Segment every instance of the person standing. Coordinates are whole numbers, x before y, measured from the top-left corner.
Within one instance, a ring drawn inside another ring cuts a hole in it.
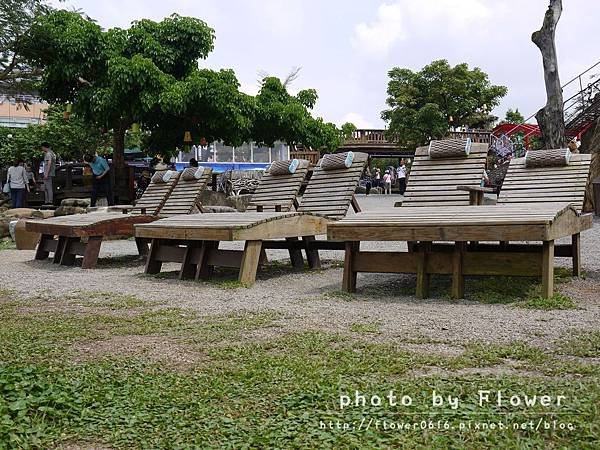
[[[396,171],[398,180],[399,187],[399,191],[401,195],[405,195],[404,194],[406,190],[406,169],[405,160],[401,158],[400,164]]]
[[[373,185],[375,187],[380,188],[381,186],[381,172],[379,168],[376,168],[375,179]]]
[[[367,197],[370,193],[372,186],[372,177],[370,169],[368,163],[365,168],[363,176],[364,176],[365,182],[365,194]]]
[[[52,205],[54,200],[53,199],[53,179],[55,176],[56,156],[50,148],[50,144],[44,141],[41,145],[42,150],[45,154],[43,164],[43,183],[45,198],[45,203]]]
[[[84,156],[84,161],[91,167],[93,178],[91,200],[90,207],[95,207],[97,199],[99,193],[103,193],[106,197],[109,206],[115,205],[114,204],[110,183],[110,175],[109,177],[110,168],[105,158],[95,155],[88,154]]]
[[[384,190],[384,194],[390,194],[391,196],[391,190],[392,178],[390,173],[389,170],[386,170],[384,176],[383,175]]]
[[[7,176],[7,182],[10,186],[11,204],[12,208],[21,208],[24,206],[26,193],[29,191],[29,186],[28,179],[22,160],[15,160],[14,164],[8,169]]]

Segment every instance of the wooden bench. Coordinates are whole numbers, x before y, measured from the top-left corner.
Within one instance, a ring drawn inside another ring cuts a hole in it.
[[[579,233],[592,227],[592,214],[581,215],[573,206],[563,204],[545,205],[522,206],[466,206],[402,208],[393,212],[363,213],[328,225],[328,238],[345,241],[345,257],[343,281],[343,290],[355,292],[358,272],[379,273],[413,273],[417,275],[416,297],[423,298],[428,296],[430,274],[448,274],[452,276],[452,298],[464,297],[464,275],[493,275],[542,276],[542,297],[549,297],[553,295],[554,240],[571,235],[574,242],[579,242]],[[529,246],[509,251],[499,248],[489,252],[471,251],[466,242],[491,240],[520,241],[542,241],[542,246]],[[360,251],[360,241],[408,241],[419,242],[412,252],[394,252]],[[432,247],[433,241],[450,241],[455,243],[449,248]]]
[[[41,237],[35,257],[36,260],[45,260],[53,253],[53,263],[70,266],[74,265],[76,256],[83,256],[82,268],[86,269],[95,268],[102,241],[105,236],[118,236],[129,237],[134,235],[134,225],[152,222],[162,216],[170,216],[190,213],[199,211],[201,194],[211,177],[212,170],[208,167],[200,178],[192,180],[182,180],[178,173],[166,182],[162,183],[152,182],[128,214],[123,206],[117,208],[123,212],[94,212],[86,214],[55,217],[43,220],[27,220],[26,230],[40,233]],[[144,255],[148,253],[148,240],[136,239],[136,244],[139,254]]]
[[[220,265],[240,267],[239,280],[247,285],[254,282],[258,265],[257,248],[266,260],[264,249],[288,249],[293,267],[298,268],[305,266],[302,252],[304,248],[310,268],[320,267],[318,251],[323,241],[317,241],[314,236],[326,234],[326,224],[345,216],[350,205],[355,204],[354,195],[360,177],[367,162],[368,154],[355,153],[351,167],[342,169],[326,170],[316,167],[298,207],[298,213],[257,212],[235,213],[167,219],[162,219],[152,224],[142,224],[136,227],[136,238],[151,239],[152,242],[145,273],[158,273],[164,261],[181,263],[180,278],[199,278],[202,274],[202,260],[187,257],[186,248],[195,255],[201,248],[213,255],[210,266]],[[219,241],[247,240],[243,252],[219,250]],[[278,203],[272,196],[252,203],[258,209],[269,207],[277,209]],[[336,243],[337,247],[343,249],[343,243]]]

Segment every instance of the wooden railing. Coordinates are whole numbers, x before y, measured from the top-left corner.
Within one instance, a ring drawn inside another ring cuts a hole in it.
[[[290,150],[290,159],[303,159],[308,160],[311,164],[316,165],[320,157],[320,153],[318,151],[300,150]]]
[[[378,129],[360,129],[354,131],[351,137],[345,141],[345,144],[358,144],[362,143],[369,144],[393,144],[393,141],[389,141],[385,136],[386,130]],[[471,138],[472,141],[476,143],[491,143],[491,132],[484,130],[469,130],[467,131],[449,131],[447,138]]]

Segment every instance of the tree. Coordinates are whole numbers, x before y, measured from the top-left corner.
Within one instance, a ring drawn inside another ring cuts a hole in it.
[[[124,159],[124,139],[126,130],[135,122],[154,124],[155,120],[163,114],[160,99],[173,84],[197,75],[198,59],[205,58],[213,47],[214,31],[199,19],[173,15],[158,23],[146,19],[134,22],[128,30],[116,28],[105,31],[92,21],[76,13],[60,10],[37,18],[31,29],[26,55],[39,66],[44,68],[40,92],[43,98],[52,103],[72,103],[74,112],[79,114],[90,123],[113,130],[113,159],[117,167],[122,166]],[[226,109],[230,107],[229,101],[222,98],[222,106]]]
[[[318,98],[317,93],[314,89],[301,90],[295,97],[289,94],[284,84],[277,77],[266,77],[263,81],[259,92],[255,99],[255,108],[251,134],[252,138],[258,143],[270,145],[277,141],[284,141],[291,145],[298,143],[317,149],[334,150],[340,145],[342,139],[340,130],[332,123],[327,123],[321,118],[313,118],[310,111],[314,106]]]
[[[90,125],[80,117],[73,113],[67,121],[63,116],[64,104],[48,107],[45,123],[40,125],[30,125],[25,128],[0,128],[0,166],[3,167],[10,164],[17,158],[30,162],[40,160],[43,156],[40,145],[44,141],[48,142],[60,158],[64,160],[80,159],[83,153],[98,151],[105,153],[109,147],[112,136],[108,131],[104,133],[96,127]]]
[[[562,0],[550,0],[541,29],[533,33],[532,40],[540,50],[543,59],[544,77],[547,96],[547,104],[537,112],[536,119],[540,128],[542,139],[546,148],[564,148],[567,143],[565,126],[562,89],[558,69],[557,53],[555,43],[555,31],[562,12]]]
[[[487,74],[477,68],[470,70],[467,64],[460,64],[453,67],[445,60],[437,60],[417,72],[397,67],[389,71],[388,96],[386,103],[390,108],[382,112],[382,118],[389,124],[388,135],[400,145],[411,148],[427,143],[430,139],[443,137],[451,126],[471,126],[489,118],[488,111],[499,104],[500,99],[508,92],[506,87],[491,84]]]
[[[3,94],[23,100],[19,94],[30,93],[35,90],[35,82],[39,80],[41,73],[40,69],[31,65],[23,53],[30,29],[35,20],[42,15],[48,13],[51,9],[44,0],[0,0],[0,90]]]
[[[518,124],[522,124],[525,123],[525,119],[523,115],[519,112],[518,107],[517,109],[513,111],[513,110],[509,108],[506,113],[504,123]]]

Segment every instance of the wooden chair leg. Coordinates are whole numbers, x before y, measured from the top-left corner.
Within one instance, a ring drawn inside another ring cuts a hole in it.
[[[419,248],[418,255],[417,270],[417,274],[416,297],[420,299],[427,298],[429,295],[430,274],[427,271],[427,259],[428,253],[431,248],[431,242],[421,242]]]
[[[218,241],[202,241],[200,244],[200,248],[198,262],[196,268],[195,281],[209,279],[213,273],[214,267],[209,265],[208,264],[210,253],[213,249],[218,249],[219,243]]]
[[[61,260],[62,257],[65,244],[66,244],[67,238],[63,236],[59,236],[57,244],[56,249],[53,256],[53,263],[55,264],[59,264]]]
[[[62,253],[60,259],[60,265],[71,266],[75,264],[76,254],[72,250],[72,244],[76,244],[82,241],[80,238],[70,237],[66,239],[64,246],[63,244]]]
[[[456,242],[453,252],[453,263],[452,286],[452,298],[456,299],[460,299],[464,297],[464,277],[462,272],[463,260],[466,244],[465,242]]]
[[[259,265],[262,266],[268,264],[268,257],[265,249],[263,247],[261,250],[261,254],[259,260]]]
[[[581,237],[579,233],[572,235],[572,247],[573,269],[573,276],[577,277],[581,277]]]
[[[251,285],[255,282],[262,246],[262,241],[246,241],[239,274],[239,281],[245,285]]]
[[[95,267],[96,265],[102,241],[102,236],[92,236],[88,238],[88,241],[85,247],[82,264],[82,269],[90,269]]]
[[[304,269],[304,261],[301,249],[299,248],[294,248],[290,245],[289,252],[290,258],[292,265],[296,269]],[[289,237],[285,239],[293,245],[300,240],[296,237]]]
[[[356,288],[357,274],[353,269],[354,263],[356,256],[359,251],[360,247],[360,242],[346,242],[345,247],[345,253],[344,268],[342,284],[342,290],[349,292],[356,292]]]
[[[156,259],[156,256],[159,250],[161,243],[160,239],[152,239],[150,249],[148,254],[146,263],[144,273],[149,274],[156,274],[160,272],[162,266],[162,262]]]
[[[307,260],[308,264],[311,269],[317,269],[321,268],[321,263],[318,250],[310,245],[317,240],[316,239],[315,236],[305,236],[302,238],[305,244]]]
[[[180,270],[179,277],[180,280],[196,278],[195,277],[197,265],[191,262],[194,254],[198,248],[202,246],[202,241],[191,241],[187,243],[183,257]]]
[[[136,237],[135,240],[137,249],[140,256],[147,256],[148,252],[149,252],[148,243],[148,239],[144,238],[140,238]]]
[[[543,241],[542,268],[542,294],[541,294],[543,298],[548,298],[552,297],[553,293],[554,281],[554,241]]]
[[[36,253],[34,259],[37,260],[42,260],[47,259],[49,255],[49,251],[46,250],[46,246],[47,242],[54,240],[54,236],[46,234],[42,234],[36,250]]]

